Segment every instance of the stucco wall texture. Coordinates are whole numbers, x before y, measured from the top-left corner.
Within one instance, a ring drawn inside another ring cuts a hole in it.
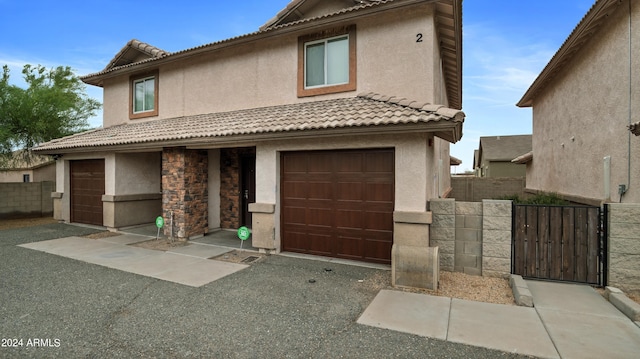
[[[640,20],[640,6],[633,4],[630,16],[628,3],[624,3],[610,16],[606,23],[599,27],[594,36],[535,98],[533,104],[533,160],[527,172],[527,188],[605,201],[640,203],[640,138],[631,135],[627,127],[630,122],[640,121],[640,76]],[[611,156],[611,191],[605,194],[604,156]],[[621,199],[617,189],[623,183],[629,190]],[[632,30],[630,39],[630,20]]]
[[[162,65],[159,70],[159,116],[146,119],[150,120],[206,113],[220,112],[285,104],[306,101],[317,101],[320,97],[302,98],[297,97],[298,37],[318,31],[312,29],[238,45],[196,56],[188,60]],[[441,72],[437,35],[434,28],[433,5],[425,4],[419,6],[386,11],[380,14],[357,19],[334,26],[356,25],[357,51],[357,91],[321,96],[321,98],[351,97],[361,92],[374,92],[387,95],[447,105]],[[129,122],[129,107],[122,104],[129,104],[129,75],[104,80],[104,127]],[[421,42],[416,42],[417,33],[423,34]]]

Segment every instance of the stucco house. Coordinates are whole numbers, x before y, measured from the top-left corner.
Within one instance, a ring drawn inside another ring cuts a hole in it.
[[[477,177],[489,177],[493,178],[510,177],[525,177],[526,173],[526,165],[512,162],[514,158],[524,153],[530,152],[532,147],[532,135],[509,135],[507,136],[490,136],[480,137],[478,150],[474,151],[474,170]]]
[[[526,182],[528,191],[555,192],[569,200],[580,203],[598,205],[605,202],[640,203],[640,140],[632,134],[637,132],[640,107],[640,50],[640,6],[629,0],[598,0],[578,24],[527,91],[517,105],[521,107],[533,107],[533,131],[532,152],[519,155],[515,162],[527,164]]]
[[[450,190],[449,145],[461,139],[464,114],[461,110],[462,53],[461,0],[395,0],[373,1],[333,0],[295,0],[256,32],[180,51],[168,52],[136,40],[130,41],[102,71],[82,77],[85,83],[104,88],[104,127],[41,144],[35,151],[58,155],[55,217],[63,221],[95,224],[112,229],[152,222],[157,215],[165,217],[165,233],[185,240],[221,229],[236,229],[243,224],[252,228],[253,246],[265,252],[287,251],[390,264],[392,245],[429,246],[430,213],[426,202]]]
[[[32,156],[28,159],[24,156],[22,151],[15,151],[7,161],[0,166],[0,182],[22,182],[24,183],[49,181],[54,182],[56,177],[56,167],[55,162],[51,156],[42,156],[38,155]]]

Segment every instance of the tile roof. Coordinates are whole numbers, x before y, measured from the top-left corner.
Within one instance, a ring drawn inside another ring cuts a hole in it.
[[[178,146],[247,140],[270,139],[300,135],[313,135],[323,131],[338,131],[354,133],[376,130],[383,132],[398,130],[432,132],[450,142],[455,142],[460,139],[462,124],[466,115],[459,110],[398,98],[369,93],[352,97],[250,109],[219,113],[204,114],[142,122],[134,122],[93,130],[43,143],[33,150],[42,153],[62,153],[88,149],[97,150],[106,147],[148,148],[152,146]]]
[[[630,125],[629,124],[629,129],[634,135],[639,136],[640,136],[640,122],[637,122]]]
[[[268,20],[265,24],[260,27],[260,30],[264,30],[280,25],[286,24],[285,19],[294,13],[299,18],[295,21],[300,20],[300,14],[298,10],[300,6],[309,1],[310,0],[291,0],[286,6],[286,7],[276,14],[272,19]],[[360,8],[365,5],[374,4],[381,2],[380,0],[354,0],[354,6],[349,7],[344,9]],[[382,2],[390,2],[395,0],[386,0]]]
[[[480,137],[480,160],[499,161],[510,161],[519,156],[532,150],[532,135],[514,135],[510,136],[500,136]]]
[[[520,107],[531,107],[536,96],[546,85],[550,81],[561,71],[567,68],[567,71],[571,71],[570,61],[578,54],[580,49],[584,47],[589,43],[590,39],[597,35],[599,30],[613,11],[623,2],[619,0],[597,0],[587,13],[581,20],[568,37],[517,104]]]
[[[397,7],[420,2],[419,0],[386,0],[370,1],[366,0],[355,6],[342,9],[335,12],[281,24],[271,25],[267,24],[257,31],[250,33],[174,52],[167,52],[143,43],[158,51],[152,54],[149,58],[130,63],[118,62],[118,54],[103,71],[80,76],[81,80],[91,85],[102,86],[102,80],[114,72],[139,70],[135,67],[148,67],[157,66],[156,61],[172,61],[185,57],[189,57],[196,54],[234,45],[247,41],[253,41],[282,32],[295,31],[302,27],[306,28],[314,23],[320,23],[324,25],[329,21],[341,21],[345,15],[352,18],[362,11],[378,11],[378,7]],[[436,23],[442,53],[449,106],[460,110],[462,106],[462,0],[421,0],[436,4]],[[301,0],[293,0],[290,6],[295,6]],[[272,20],[277,22],[277,18]],[[287,11],[286,7],[283,11]],[[127,46],[122,51],[126,50]]]
[[[140,57],[144,58],[144,60],[159,58],[169,55],[171,53],[135,39],[132,39],[118,52],[105,68],[103,71],[107,71],[114,68],[140,61]]]

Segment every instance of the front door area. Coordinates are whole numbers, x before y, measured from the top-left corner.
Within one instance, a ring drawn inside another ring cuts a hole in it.
[[[391,263],[391,250],[393,242],[393,215],[395,194],[394,185],[394,149],[381,149],[376,150],[305,151],[283,153],[281,159],[281,196],[282,250],[316,255],[387,264]]]
[[[255,203],[256,199],[256,180],[255,175],[256,163],[256,159],[255,155],[246,155],[241,157],[241,199],[241,204],[242,214],[241,225],[251,228],[252,226],[252,217],[251,212],[249,212],[249,203]]]

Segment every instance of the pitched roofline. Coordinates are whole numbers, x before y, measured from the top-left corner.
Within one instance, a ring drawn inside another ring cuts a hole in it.
[[[596,2],[582,19],[539,75],[517,104],[520,107],[531,107],[536,96],[555,76],[558,72],[565,68],[573,58],[591,39],[598,30],[609,14],[613,12],[621,2],[620,0],[597,0]]]
[[[449,107],[457,109],[462,109],[462,17],[461,0],[382,0],[345,9],[332,13],[275,26],[266,29],[211,43],[175,52],[167,52],[156,57],[125,65],[105,69],[99,72],[79,77],[82,81],[88,84],[102,87],[104,79],[120,75],[133,73],[156,68],[160,65],[180,60],[201,54],[289,33],[302,31],[328,25],[332,23],[348,21],[363,16],[375,14],[379,12],[413,5],[421,3],[439,3],[437,15],[445,17],[441,10],[448,6],[452,6],[453,29],[441,29],[437,32],[444,39],[441,50],[446,81]],[[453,31],[453,36],[445,36],[444,33]],[[437,27],[446,27],[444,25],[437,23]]]
[[[107,71],[114,68],[116,63],[122,58],[129,49],[133,49],[138,51],[147,55],[151,58],[155,58],[162,57],[169,55],[170,53],[144,42],[142,42],[136,39],[132,39],[121,49],[105,67],[102,71]]]
[[[460,139],[465,116],[464,112],[442,106],[371,93],[363,93],[354,98],[342,98],[303,103],[298,103],[216,113],[123,124],[93,130],[57,139],[39,145],[32,151],[42,154],[58,154],[114,149],[122,150],[160,148],[170,146],[190,146],[215,147],[219,145],[237,145],[257,141],[329,136],[428,132],[447,141],[454,143]],[[375,111],[366,111],[342,120],[335,116],[328,120],[313,122],[296,122],[276,124],[269,122],[267,127],[262,127],[264,118],[261,113],[278,113],[281,118],[294,119],[300,114],[308,114],[310,109],[302,108],[311,104],[324,108],[324,104],[340,103],[352,110],[353,103],[363,101],[376,107],[377,102],[384,104],[384,109]],[[195,133],[186,127],[186,132],[178,133],[167,129],[167,125],[197,119],[212,123],[224,124],[209,132],[199,127]],[[157,132],[158,136],[150,138],[130,134],[148,133],[150,129]],[[255,120],[248,121],[238,120],[244,116]]]

